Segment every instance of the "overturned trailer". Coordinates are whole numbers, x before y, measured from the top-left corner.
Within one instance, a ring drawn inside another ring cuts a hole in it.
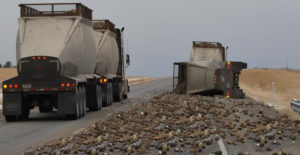
[[[244,98],[245,96],[242,89],[240,89],[239,84],[239,76],[242,70],[247,68],[247,64],[242,62],[234,62],[226,61],[226,51],[224,47],[219,43],[215,42],[200,42],[194,41],[192,50],[189,62],[175,62],[173,68],[173,88],[174,92],[181,94],[210,93],[208,94],[220,93],[224,94],[228,98]]]

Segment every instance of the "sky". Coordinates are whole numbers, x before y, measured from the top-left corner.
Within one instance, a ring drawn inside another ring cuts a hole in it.
[[[17,20],[20,14],[18,4],[23,3],[50,2],[80,2],[93,9],[93,19],[108,19],[115,23],[118,27],[125,27],[125,36],[128,52],[131,57],[131,65],[127,71],[127,75],[157,77],[168,76],[172,76],[172,70],[173,62],[182,61],[188,61],[192,45],[192,41],[209,41],[220,42],[225,46],[229,46],[228,59],[232,61],[243,61],[248,63],[248,68],[260,67],[263,68],[282,68],[286,67],[288,58],[288,64],[290,68],[300,69],[300,62],[298,59],[300,55],[300,51],[298,47],[300,43],[300,1],[296,0],[184,0],[86,0],[77,1],[39,0],[5,0],[2,4],[0,12],[0,16],[2,20],[0,26],[1,33],[0,38],[0,61],[2,64],[9,60],[16,64],[15,52],[16,48]]]

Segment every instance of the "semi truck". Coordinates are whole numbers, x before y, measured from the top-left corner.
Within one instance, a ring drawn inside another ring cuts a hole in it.
[[[92,10],[80,3],[42,3],[40,4],[20,4],[21,15],[18,21],[19,27],[18,31],[16,48],[17,66],[18,75],[17,76],[3,82],[3,114],[7,121],[16,121],[22,119],[28,119],[31,109],[38,107],[41,113],[50,112],[56,109],[58,114],[71,119],[77,119],[83,117],[87,111],[98,111],[104,106],[109,106],[115,101],[120,101],[128,96],[129,88],[125,70],[130,64],[129,54],[125,54],[123,40],[123,34],[124,28],[120,29],[115,27],[113,23],[108,20],[93,20],[92,15]]]
[[[226,96],[226,98],[245,98],[245,95],[243,91],[239,86],[239,76],[242,70],[247,68],[247,63],[241,62],[237,62],[227,61],[227,48],[224,48],[222,44],[218,42],[212,42],[194,41],[192,50],[189,62],[175,62],[173,66],[173,92],[181,94],[197,94],[197,93],[214,95],[215,94],[222,94]]]

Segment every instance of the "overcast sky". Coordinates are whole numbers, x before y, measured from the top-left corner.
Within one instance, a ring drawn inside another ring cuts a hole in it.
[[[12,61],[15,65],[15,50],[17,27],[17,20],[19,13],[18,3],[52,2],[81,2],[92,9],[94,19],[109,19],[115,23],[118,27],[125,27],[126,36],[125,37],[128,43],[129,54],[131,55],[131,65],[128,71],[128,75],[151,76],[170,76],[172,73],[172,65],[174,61],[186,61],[188,60],[193,40],[221,42],[224,46],[229,46],[229,53],[228,58],[233,61],[235,60],[247,62],[249,67],[260,67],[281,68],[286,66],[286,59],[289,58],[289,66],[293,68],[300,68],[300,61],[298,61],[300,54],[299,46],[300,42],[300,1],[294,0],[147,0],[111,0],[59,1],[55,0],[49,1],[33,0],[27,1],[13,0],[5,0],[2,4],[0,12],[0,16],[2,20],[0,26],[1,33],[0,37],[1,53],[0,62],[3,63],[8,60]]]

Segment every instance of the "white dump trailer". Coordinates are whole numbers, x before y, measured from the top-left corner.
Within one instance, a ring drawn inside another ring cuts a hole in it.
[[[226,95],[227,98],[244,98],[245,96],[242,90],[239,86],[239,75],[242,69],[247,68],[247,64],[242,62],[234,62],[226,61],[226,54],[225,49],[220,43],[214,42],[205,42],[193,41],[193,47],[191,53],[189,62],[175,62],[173,70],[173,88],[176,93],[185,94],[193,94],[197,93],[210,94],[216,94],[220,93]]]
[[[40,112],[49,112],[56,108],[59,115],[63,115],[73,119],[80,118],[86,114],[87,108],[91,111],[95,111],[100,110],[102,106],[111,105],[113,101],[119,101],[126,97],[129,89],[127,80],[125,77],[125,63],[129,64],[129,55],[125,57],[122,40],[122,30],[115,28],[113,24],[107,20],[101,21],[92,21],[92,10],[88,8],[80,3],[49,3],[45,4],[20,4],[21,16],[19,19],[19,26],[16,51],[18,76],[3,82],[3,113],[7,121],[15,121],[21,119],[28,119],[31,110],[38,105]],[[103,27],[96,26],[102,23],[106,23]]]

